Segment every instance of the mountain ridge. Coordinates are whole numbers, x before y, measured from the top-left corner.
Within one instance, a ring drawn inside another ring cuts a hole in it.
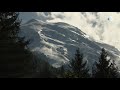
[[[118,58],[119,54],[120,56],[120,51],[119,51],[115,48],[109,45],[102,43],[97,42],[93,40],[86,34],[81,30],[76,27],[73,26],[69,24],[61,22],[53,23],[45,22],[39,21],[41,20],[32,19],[27,22],[27,24],[23,24],[21,27],[20,37],[21,36],[25,36],[27,41],[29,39],[31,40],[31,44],[29,46],[30,50],[34,52],[41,56],[41,57],[49,62],[52,66],[56,67],[60,67],[61,65],[69,63],[69,59],[70,61],[74,56],[74,54],[77,48],[80,48],[81,51],[84,55],[85,56],[84,59],[85,60],[88,62],[88,66],[91,68],[94,62],[97,61],[100,54],[101,48],[104,47],[107,49],[110,54],[114,53],[113,57],[114,55],[115,57],[113,58]],[[119,61],[118,59],[117,61]]]

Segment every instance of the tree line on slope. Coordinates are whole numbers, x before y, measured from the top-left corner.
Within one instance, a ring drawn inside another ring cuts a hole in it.
[[[96,61],[92,69],[92,71],[91,75],[87,66],[87,62],[84,62],[83,59],[83,54],[81,54],[79,49],[76,50],[76,53],[74,59],[71,61],[69,66],[71,70],[66,70],[66,72],[63,68],[62,70],[64,70],[62,76],[64,78],[119,78],[119,70],[115,63],[115,61],[107,58],[108,56],[108,54],[104,48],[101,50],[101,56],[100,54],[99,60],[97,63]]]
[[[18,17],[19,15],[19,13],[15,12],[0,12],[0,78],[41,78],[116,78],[119,76],[118,67],[116,67],[114,60],[107,60],[108,53],[104,50],[106,49],[102,49],[101,55],[99,59],[99,62],[96,62],[94,68],[93,66],[92,74],[89,73],[89,70],[87,66],[87,62],[84,62],[83,58],[83,54],[81,54],[79,49],[77,49],[75,55],[74,59],[72,59],[68,66],[69,68],[70,69],[65,69],[64,66],[63,66],[59,68],[55,68],[50,65],[46,61],[42,60],[32,53],[28,47],[29,41],[25,41],[25,37],[19,37],[18,34],[20,30],[20,24],[21,22]]]
[[[28,47],[28,45],[30,42],[30,40],[25,41],[25,37],[22,37],[18,36],[20,29],[21,20],[19,18],[19,13],[17,12],[0,12],[0,78],[24,78],[28,77],[32,78],[33,77],[38,77],[45,78],[43,77],[50,78],[55,77],[55,75],[51,72],[56,71],[56,69],[49,65],[47,62],[40,59],[33,53],[32,53]]]

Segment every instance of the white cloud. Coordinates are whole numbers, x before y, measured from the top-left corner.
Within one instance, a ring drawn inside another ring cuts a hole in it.
[[[98,13],[94,12],[50,12],[52,13],[48,12],[38,12],[35,14],[31,13],[34,15],[34,18],[40,19],[44,21],[51,22],[65,22],[75,26],[79,28],[84,32],[88,34],[88,35],[92,37],[96,40],[104,42],[114,46],[119,49],[120,49],[120,13],[114,12],[96,12]]]
[[[49,22],[65,22],[75,26],[79,28],[84,32],[88,34],[90,36],[94,38],[95,40],[102,41],[109,44],[114,46],[119,49],[120,49],[120,19],[119,21],[120,17],[120,14],[115,12],[99,12],[97,13],[93,12],[95,13],[89,12],[52,12],[51,14],[52,20],[46,20]],[[63,17],[64,18],[59,18],[59,16]]]
[[[46,20],[49,22],[65,22],[75,26],[79,28],[85,32],[90,32],[86,34],[93,36],[92,34],[95,32],[96,32],[96,30],[92,30],[91,24],[89,23],[88,25],[88,21],[95,19],[96,19],[93,15],[88,13],[87,17],[86,17],[82,14],[79,12],[63,12],[65,13],[61,12],[62,13],[58,12],[52,12],[51,15],[51,17],[54,19],[50,20]],[[56,17],[58,16],[62,16],[65,18],[61,18],[63,19]],[[98,38],[100,38],[96,35],[95,33],[95,37]]]

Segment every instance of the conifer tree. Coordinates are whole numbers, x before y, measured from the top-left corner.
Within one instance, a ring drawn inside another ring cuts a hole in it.
[[[110,60],[112,61],[110,67],[110,77],[113,78],[118,78],[119,76],[119,70],[115,63],[115,60]]]
[[[108,54],[103,47],[99,60],[99,62],[97,63],[95,63],[95,67],[92,69],[94,69],[93,74],[93,78],[117,78],[118,76],[118,68],[115,66],[115,62],[113,62],[115,61],[111,62],[112,60],[111,59],[107,59],[108,55]]]
[[[33,70],[32,71],[33,61],[33,56],[28,47],[27,46],[29,43],[29,41],[25,41],[24,38],[25,37],[19,37],[18,34],[20,30],[20,26],[21,20],[20,22],[18,15],[19,17],[19,13],[15,12],[0,12],[0,77],[22,77],[27,74],[32,72]]]
[[[83,54],[81,54],[79,49],[77,49],[75,55],[74,59],[71,60],[73,61],[71,61],[69,66],[71,69],[72,70],[67,72],[69,73],[66,73],[66,75],[71,77],[74,78],[86,78],[90,77],[89,73],[89,69],[87,67],[87,62],[84,62],[83,59]]]

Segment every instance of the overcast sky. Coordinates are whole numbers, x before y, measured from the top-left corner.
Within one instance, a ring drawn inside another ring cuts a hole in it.
[[[84,32],[88,34],[88,35],[92,37],[96,40],[98,41],[102,41],[104,42],[112,45],[119,49],[120,49],[120,13],[116,12],[21,12],[20,14],[20,18],[22,18],[23,22],[27,21],[34,18],[35,19],[39,19],[45,22],[65,22],[75,26],[79,28]]]

